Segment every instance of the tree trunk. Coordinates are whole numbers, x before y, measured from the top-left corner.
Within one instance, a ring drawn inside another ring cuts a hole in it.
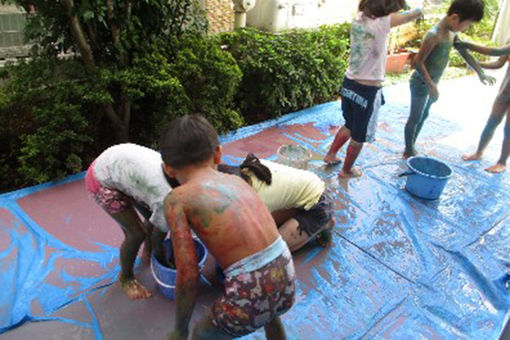
[[[113,103],[104,104],[104,110],[113,127],[116,138],[116,141],[120,143],[129,141],[129,127],[131,112],[131,102],[122,95],[120,98],[120,103],[118,113],[115,109]],[[70,28],[84,63],[87,68],[93,71],[96,67],[94,57],[92,53],[92,49],[88,41],[87,37],[77,16],[74,12],[74,0],[63,0],[67,10]],[[118,30],[115,24],[112,23],[112,37],[114,44],[118,44]],[[107,2],[109,13],[109,18],[113,19],[113,1],[109,0]],[[91,42],[95,40],[93,28],[88,26]],[[121,64],[123,59],[121,55]]]

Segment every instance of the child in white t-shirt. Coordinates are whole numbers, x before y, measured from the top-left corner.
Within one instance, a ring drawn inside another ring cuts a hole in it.
[[[85,183],[88,192],[94,199],[121,227],[126,236],[120,248],[121,273],[119,275],[119,281],[125,293],[132,299],[142,299],[150,297],[151,293],[134,278],[133,267],[135,259],[142,243],[152,235],[155,247],[159,248],[168,230],[168,226],[163,212],[163,201],[165,197],[171,190],[163,171],[161,155],[154,150],[134,144],[119,144],[109,148],[100,155],[90,166],[86,174]],[[137,211],[141,213],[148,223],[144,224],[140,219]],[[147,241],[145,251],[151,251]],[[156,253],[161,252],[163,248],[155,249]]]
[[[419,7],[407,12],[397,13],[405,7],[405,0],[361,0],[358,7],[359,11],[353,21],[351,27],[351,48],[349,66],[344,79],[341,92],[343,116],[346,122],[337,133],[333,142],[324,160],[327,164],[338,164],[341,160],[335,157],[340,148],[350,139],[343,167],[338,177],[357,177],[362,175],[361,170],[352,167],[361,150],[364,142],[373,142],[377,120],[378,110],[384,103],[381,87],[385,74],[388,40],[391,27],[404,24],[422,16],[422,12]]]

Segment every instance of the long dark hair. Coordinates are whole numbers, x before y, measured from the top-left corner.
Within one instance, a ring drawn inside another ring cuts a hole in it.
[[[235,175],[240,177],[247,182],[251,182],[249,176],[245,174],[244,169],[248,170],[252,172],[258,179],[264,182],[268,185],[271,185],[272,181],[272,176],[271,172],[267,166],[263,165],[257,157],[253,153],[249,153],[243,162],[240,166],[234,166],[223,164],[218,164],[218,171],[229,174]]]
[[[249,153],[246,158],[240,166],[241,174],[243,169],[250,170],[258,179],[264,182],[268,185],[271,185],[272,181],[272,175],[270,170],[267,166],[263,165],[257,157],[253,153]]]
[[[361,0],[358,7],[359,11],[364,13],[367,16],[377,18],[386,16],[392,13],[400,11],[406,7],[406,0]]]

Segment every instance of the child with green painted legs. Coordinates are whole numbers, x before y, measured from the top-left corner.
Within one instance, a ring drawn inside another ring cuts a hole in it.
[[[176,118],[163,133],[160,139],[160,145],[165,171],[169,177],[175,178],[181,185],[177,187],[165,198],[164,207],[166,218],[170,226],[177,273],[176,298],[176,318],[174,327],[169,336],[170,339],[188,339],[189,325],[198,292],[198,266],[192,231],[202,240],[220,265],[226,277],[224,282],[225,292],[214,304],[210,314],[197,323],[192,332],[191,339],[228,339],[249,334],[264,326],[268,339],[285,339],[285,332],[279,316],[289,310],[294,303],[295,287],[295,276],[293,262],[289,249],[279,234],[275,223],[269,211],[255,192],[242,178],[218,172],[217,167],[221,160],[221,149],[216,131],[206,119],[200,116],[193,115]]]
[[[460,41],[456,42],[455,45],[458,49],[463,49],[467,48],[480,53],[492,56],[500,56],[496,61],[479,63],[483,68],[490,69],[497,69],[503,67],[505,63],[508,63],[508,68],[503,80],[498,94],[493,104],[491,113],[481,135],[477,149],[475,153],[462,156],[463,160],[468,161],[478,160],[482,157],[483,153],[492,137],[496,128],[502,121],[506,117],[504,128],[504,137],[501,154],[496,164],[485,169],[487,171],[493,173],[499,173],[505,171],[506,167],[506,163],[510,155],[510,38],[506,46],[499,48],[493,48]]]
[[[409,22],[422,16],[420,7],[407,12],[397,13],[405,7],[405,0],[361,0],[358,7],[359,11],[351,26],[351,48],[349,64],[342,86],[341,93],[342,111],[345,123],[338,131],[330,148],[324,159],[327,164],[337,164],[342,161],[335,156],[342,146],[350,140],[342,169],[338,176],[344,178],[361,176],[362,172],[353,166],[365,142],[370,142],[374,140],[379,109],[384,103],[381,86],[384,79],[389,36],[391,28]]]
[[[410,78],[411,100],[410,114],[405,127],[405,147],[404,158],[416,155],[415,144],[417,138],[429,113],[431,105],[438,99],[439,95],[437,85],[449,60],[449,55],[454,43],[457,32],[464,32],[473,22],[478,22],[483,18],[484,4],[482,0],[454,0],[450,6],[446,16],[437,23],[426,35],[414,64],[416,69]],[[457,49],[468,65],[476,71],[482,83],[491,85],[495,82],[494,78],[487,76],[466,49]]]

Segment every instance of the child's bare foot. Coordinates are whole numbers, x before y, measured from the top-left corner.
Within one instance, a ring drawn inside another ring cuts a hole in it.
[[[500,173],[505,171],[506,170],[506,166],[502,164],[498,163],[497,164],[485,169],[485,171],[493,173]]]
[[[119,275],[119,282],[123,291],[129,298],[133,300],[144,299],[151,297],[152,293],[149,291],[135,279],[128,279],[130,280],[122,279]]]
[[[332,165],[336,165],[340,164],[343,160],[344,159],[338,158],[334,155],[328,155],[330,154],[326,155],[324,159],[323,160],[326,164],[332,166]]]
[[[353,178],[362,176],[362,171],[356,168],[351,168],[351,170],[347,172],[342,169],[338,176],[340,178]]]
[[[467,154],[462,156],[462,159],[465,161],[471,161],[480,160],[482,156],[482,155],[478,153],[474,153],[469,155]]]

